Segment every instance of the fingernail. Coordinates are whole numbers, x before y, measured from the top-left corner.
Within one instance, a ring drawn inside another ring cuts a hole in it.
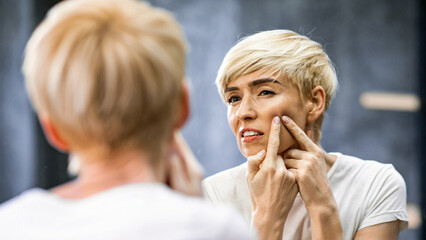
[[[290,121],[290,119],[286,116],[282,116],[282,119],[284,123],[289,123]]]
[[[275,116],[277,117],[274,117],[274,123],[278,125],[280,124],[280,122],[279,117]]]
[[[259,156],[263,156],[265,154],[265,150],[262,150],[256,154]]]

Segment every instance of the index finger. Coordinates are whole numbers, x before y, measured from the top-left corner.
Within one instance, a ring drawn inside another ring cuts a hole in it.
[[[314,143],[312,141],[300,127],[292,120],[288,117],[283,115],[282,120],[284,124],[284,125],[289,131],[300,145],[302,148],[302,150],[313,151],[317,149],[317,145]]]
[[[264,164],[274,164],[274,162],[278,153],[279,146],[280,144],[280,133],[281,123],[278,116],[277,118],[277,116],[273,118],[271,125],[271,127],[268,142],[266,157],[265,156]]]

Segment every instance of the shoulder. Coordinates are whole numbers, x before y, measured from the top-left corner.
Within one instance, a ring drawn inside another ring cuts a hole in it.
[[[18,211],[20,212],[24,212],[33,209],[34,205],[37,205],[38,203],[42,203],[44,200],[49,198],[48,195],[47,191],[41,189],[35,188],[26,191],[15,197],[7,201],[0,205],[0,219],[2,218],[1,217],[7,214],[12,214]]]
[[[245,176],[247,168],[247,163],[245,162],[235,167],[222,171],[204,179],[203,184],[219,182],[227,180],[232,181],[241,179],[241,177],[245,178]]]
[[[19,195],[7,201],[0,205],[0,224],[2,230],[0,233],[0,237],[2,240],[4,236],[9,236],[8,233],[16,235],[21,234],[22,228],[32,225],[40,221],[44,217],[40,215],[42,214],[44,209],[49,206],[48,199],[48,193],[41,189],[32,189],[26,191]]]
[[[246,187],[246,181],[247,162],[233,168],[222,171],[204,179],[202,183],[204,193],[207,198],[215,202],[225,196],[231,196],[232,198],[232,193],[239,192],[235,189],[240,189]]]
[[[406,186],[402,177],[391,164],[386,164],[375,161],[369,160],[365,160],[352,156],[345,155],[341,154],[336,154],[338,155],[338,159],[335,164],[337,165],[334,170],[331,174],[331,179],[336,178],[342,178],[347,179],[351,178],[360,182],[378,182],[386,180],[393,180],[390,182]]]
[[[359,221],[356,225],[358,230],[359,229],[376,224],[397,220],[403,221],[402,227],[405,228],[407,219],[406,208],[406,187],[404,179],[391,164],[386,164],[370,160],[364,160],[351,156],[343,155],[339,155],[334,172],[329,176],[335,197],[340,209],[344,212],[347,211],[349,219],[354,215],[359,217]],[[343,221],[346,218],[342,217]]]
[[[146,221],[146,216],[150,216],[150,224],[154,226],[161,226],[165,227],[170,231],[189,239],[252,239],[249,227],[245,222],[241,215],[233,208],[228,206],[214,206],[209,202],[202,198],[188,196],[165,187],[152,197],[151,202],[155,206],[147,207],[140,207],[136,206],[133,210],[139,209],[139,214],[133,222],[139,222]],[[152,233],[153,236],[158,233]]]
[[[82,200],[73,201],[61,199],[46,191],[30,191],[0,206],[0,225],[8,228],[8,232],[0,232],[0,237],[20,231],[23,237],[17,239],[27,239],[32,233],[36,237],[45,234],[54,225],[62,230],[56,239],[69,239],[62,235],[72,232],[76,229],[83,228],[87,230],[76,233],[79,239],[84,239],[95,233],[103,239],[113,239],[119,233],[126,239],[132,239],[136,234],[150,236],[151,239],[251,239],[249,228],[239,214],[231,208],[221,207],[216,207],[201,198],[191,197],[172,190],[165,185],[155,184],[136,184],[112,189]],[[91,222],[90,219],[98,219]]]

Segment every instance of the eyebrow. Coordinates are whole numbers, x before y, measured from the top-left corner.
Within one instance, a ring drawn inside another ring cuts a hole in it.
[[[263,78],[252,81],[248,85],[251,87],[265,83],[275,83],[281,85],[282,85],[282,83],[275,79],[271,78]],[[225,88],[225,93],[227,92],[239,90],[239,88],[237,87],[227,87],[229,88]]]

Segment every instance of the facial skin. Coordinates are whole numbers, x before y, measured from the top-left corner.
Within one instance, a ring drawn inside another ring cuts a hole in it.
[[[281,116],[285,115],[293,119],[301,129],[306,130],[307,118],[310,108],[312,105],[310,101],[302,101],[297,87],[287,79],[274,76],[270,72],[258,71],[243,76],[228,84],[225,91],[225,99],[228,104],[228,110],[227,112],[228,122],[236,138],[241,153],[246,157],[254,155],[262,150],[266,150],[268,142],[271,123],[274,116]],[[278,152],[280,155],[288,149],[296,147],[297,143],[285,127],[281,124],[280,145]],[[256,132],[256,135],[243,137],[244,132],[250,135],[250,131]]]

